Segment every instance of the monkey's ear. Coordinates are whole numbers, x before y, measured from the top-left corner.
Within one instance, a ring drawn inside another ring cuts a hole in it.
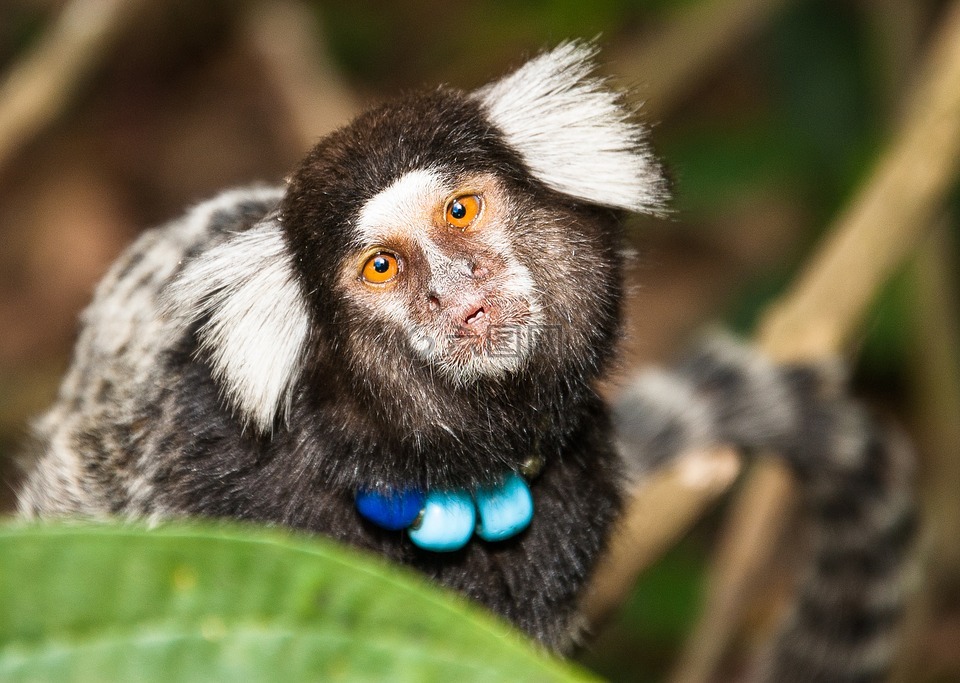
[[[198,332],[200,350],[211,364],[214,377],[229,400],[240,412],[245,421],[252,423],[260,432],[269,432],[278,414],[285,416],[289,409],[292,391],[302,369],[302,356],[309,329],[309,314],[278,221],[270,218],[206,251],[188,264],[166,292],[166,311],[188,323],[205,318]]]
[[[520,154],[534,176],[550,188],[593,204],[639,212],[660,213],[667,196],[666,185],[659,166],[648,147],[644,129],[632,119],[633,112],[624,103],[622,94],[610,89],[604,81],[591,75],[594,70],[595,44],[568,42],[531,60],[509,75],[474,92],[490,119],[502,132],[507,143]]]

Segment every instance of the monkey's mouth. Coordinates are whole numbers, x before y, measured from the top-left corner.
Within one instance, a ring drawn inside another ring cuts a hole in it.
[[[528,355],[530,339],[529,328],[532,309],[527,301],[511,298],[484,301],[481,305],[474,306],[467,315],[460,317],[460,323],[447,338],[448,343],[442,353],[449,363],[461,366],[468,366],[484,374],[513,366]]]
[[[470,327],[478,323],[480,324],[484,324],[488,317],[484,308],[482,306],[466,317],[465,322],[466,326]]]
[[[526,297],[514,296],[486,295],[456,309],[445,311],[421,328],[413,340],[414,350],[457,383],[472,381],[484,377],[495,377],[519,369],[530,355],[531,347],[538,341],[535,304]]]

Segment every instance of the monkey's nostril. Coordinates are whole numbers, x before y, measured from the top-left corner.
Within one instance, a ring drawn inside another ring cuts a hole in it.
[[[435,295],[430,294],[428,298],[429,306],[431,310],[435,311],[439,309],[440,305],[439,298]]]

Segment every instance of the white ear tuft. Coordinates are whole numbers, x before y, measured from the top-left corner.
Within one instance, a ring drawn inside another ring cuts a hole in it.
[[[215,377],[232,403],[262,432],[269,431],[278,412],[285,416],[289,410],[292,391],[301,369],[303,351],[309,328],[309,316],[279,224],[275,220],[267,219],[249,230],[238,234],[203,253],[188,264],[167,291],[167,310],[190,322],[207,315],[208,319],[199,331],[200,347],[209,355]]]
[[[568,42],[529,61],[512,74],[475,92],[492,122],[503,132],[508,144],[520,154],[536,178],[552,189],[594,204],[633,211],[655,213],[661,212],[666,196],[665,183],[658,164],[647,147],[643,128],[631,119],[632,112],[624,105],[621,94],[612,90],[600,79],[592,76],[596,46],[579,42]]]

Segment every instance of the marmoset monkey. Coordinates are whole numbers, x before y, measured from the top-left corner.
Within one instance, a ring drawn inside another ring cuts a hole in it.
[[[620,95],[592,75],[593,47],[571,42],[533,59],[503,79],[470,93],[446,87],[416,93],[372,109],[319,142],[283,186],[230,191],[140,238],[110,270],[85,313],[73,363],[56,402],[35,427],[38,462],[19,497],[26,517],[80,516],[161,519],[190,516],[253,520],[321,533],[413,567],[492,609],[550,648],[564,651],[577,635],[577,601],[621,509],[625,472],[618,449],[652,463],[688,447],[724,442],[783,453],[802,476],[816,533],[811,574],[801,585],[795,613],[770,664],[769,680],[869,680],[882,674],[900,603],[896,580],[911,522],[906,463],[896,445],[884,440],[826,370],[780,368],[733,344],[713,341],[672,373],[648,372],[628,384],[623,399],[611,412],[594,387],[610,366],[621,330],[623,260],[621,222],[627,212],[661,212],[666,198],[665,182],[642,129]]]

